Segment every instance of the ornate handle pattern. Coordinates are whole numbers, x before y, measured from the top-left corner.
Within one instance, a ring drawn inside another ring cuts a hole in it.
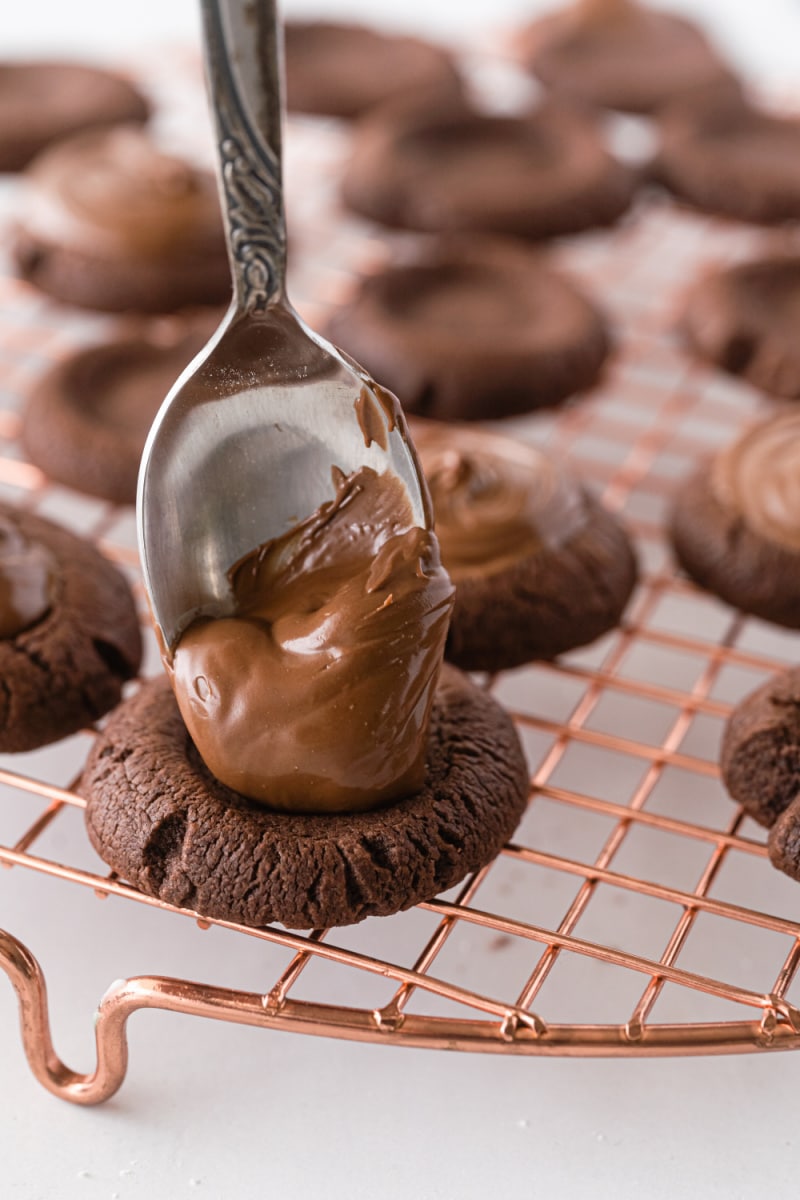
[[[286,238],[282,188],[281,149],[281,73],[280,32],[275,0],[202,0],[207,80],[218,149],[218,173],[237,311],[260,312],[283,296],[285,284]]]

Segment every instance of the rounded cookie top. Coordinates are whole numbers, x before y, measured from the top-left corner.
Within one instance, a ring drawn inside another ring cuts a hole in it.
[[[796,879],[800,879],[800,667],[777,673],[735,708],[726,727],[721,754],[722,778],[731,796],[758,822],[770,828],[768,844],[770,858],[774,865]]]
[[[61,361],[36,382],[24,409],[21,439],[31,461],[54,480],[69,487],[120,504],[135,504],[139,464],[149,429],[162,402],[182,371],[208,340],[219,314],[196,314],[143,325],[139,331],[101,345],[81,349]]]
[[[583,491],[571,478],[538,448],[480,430],[414,422],[413,437],[434,506],[436,534],[447,570],[454,583],[473,576],[491,577],[519,561],[548,548],[556,551],[586,526],[587,514]]]
[[[4,682],[0,698],[0,751],[30,750],[70,734],[103,715],[119,701],[123,683],[135,675],[141,658],[140,628],[131,593],[126,580],[91,544],[45,519],[0,504],[0,670]]]
[[[0,62],[0,171],[20,171],[48,145],[83,130],[127,122],[144,122],[150,113],[145,99],[133,85],[117,74],[84,64],[57,61],[15,62]]]
[[[503,416],[557,403],[594,383],[609,351],[609,338],[603,317],[591,301],[528,247],[498,240],[450,237],[419,245],[406,259],[362,280],[354,296],[330,320],[327,334],[397,394],[407,412],[440,418],[475,419]]]
[[[726,89],[699,106],[678,106],[665,114],[661,124],[661,146],[653,166],[654,175],[678,197],[703,210],[746,221],[776,223],[800,218],[800,119],[777,115],[751,105],[742,94]]]
[[[754,426],[716,456],[710,478],[710,486],[718,502],[736,512],[747,527],[757,535],[791,552],[800,553],[800,412],[788,411]]]
[[[461,79],[452,58],[444,49],[413,37],[389,35],[360,25],[322,22],[289,22],[285,26],[285,57],[287,106],[289,110],[347,118],[353,118],[386,101],[433,93],[444,96],[461,94]]]
[[[635,187],[635,173],[611,156],[593,119],[568,107],[547,102],[528,116],[486,115],[455,101],[427,109],[394,109],[376,113],[360,124],[342,187],[343,200],[355,211],[382,223],[427,232],[483,231],[538,239],[569,233],[615,221],[629,207]]]
[[[146,893],[210,917],[258,926],[277,921],[295,929],[351,924],[371,915],[386,915],[432,898],[493,858],[513,831],[527,802],[528,778],[524,758],[512,721],[494,700],[454,669],[445,666],[438,686],[429,729],[426,779],[422,790],[383,809],[360,813],[316,815],[275,812],[228,789],[210,774],[192,745],[166,679],[152,680],[113,714],[89,755],[80,790],[87,797],[86,824],[95,849],[119,874]]]
[[[698,282],[688,296],[680,327],[697,353],[729,372],[741,376],[765,391],[792,399],[800,399],[800,344],[797,337],[797,325],[800,318],[800,255],[780,255],[742,263],[710,273]]]
[[[651,113],[680,95],[717,80],[727,70],[700,30],[681,16],[652,10],[625,0],[586,0],[567,9],[538,19],[519,33],[517,48],[521,60],[543,83],[561,93],[603,107],[638,113]]]
[[[596,638],[617,624],[632,591],[637,575],[634,551],[621,525],[553,460],[534,447],[476,429],[414,421],[411,431],[430,490],[442,560],[457,588],[446,651],[447,659],[468,670],[501,670],[538,658],[549,659]]]
[[[79,134],[43,152],[26,172],[24,197],[18,214],[14,251],[20,275],[60,300],[110,310],[166,311],[184,305],[222,302],[231,294],[230,273],[214,177],[183,160],[159,150],[146,134],[133,125]]]
[[[754,426],[702,467],[681,492],[671,518],[671,536],[681,564],[697,582],[741,610],[792,628],[800,627],[800,413],[788,411]]]

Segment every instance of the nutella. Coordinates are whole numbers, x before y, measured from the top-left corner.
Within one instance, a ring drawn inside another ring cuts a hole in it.
[[[586,507],[581,488],[537,448],[475,430],[449,427],[443,432],[431,426],[414,424],[413,435],[432,498],[437,535],[444,564],[455,583],[464,578],[494,574],[544,548],[558,548],[586,524]]]
[[[396,428],[396,400],[393,394],[371,380],[369,387],[363,386],[354,406],[357,420],[367,450],[374,441],[385,451],[388,445],[387,435]]]
[[[790,551],[800,552],[800,413],[790,411],[755,426],[717,456],[713,465],[711,479],[712,489],[720,503],[735,510],[752,531]]]
[[[376,807],[420,789],[424,780],[428,720],[455,594],[432,533],[414,525],[406,492],[396,477],[363,466],[348,476],[334,468],[335,497],[285,534],[253,550],[229,570],[236,611],[223,618],[197,618],[184,633],[167,665],[186,726],[209,770],[227,786],[272,808],[308,812],[356,811]]]
[[[0,638],[11,639],[41,620],[50,611],[57,578],[57,566],[53,556],[43,545],[29,542],[9,520],[0,518]]]
[[[214,177],[171,155],[160,152],[144,132],[132,125],[113,129],[88,132],[58,143],[39,157],[27,174],[28,188],[23,217],[26,231],[46,244],[56,244],[96,256],[125,258],[135,256],[156,259],[224,253],[224,238]]]

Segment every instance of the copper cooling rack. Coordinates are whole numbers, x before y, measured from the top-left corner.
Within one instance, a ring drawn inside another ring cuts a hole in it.
[[[43,852],[57,826],[84,804],[74,788],[92,730],[71,741],[70,765],[55,780],[48,752],[0,759],[0,865],[0,886],[25,871],[94,892],[100,898],[167,911],[247,943],[259,963],[266,944],[282,951],[259,991],[244,991],[176,978],[138,976],[111,985],[96,1014],[97,1068],[86,1076],[67,1069],[52,1047],[43,973],[26,946],[10,932],[0,932],[0,961],[20,996],[24,1048],[35,1076],[49,1091],[78,1103],[91,1104],[113,1095],[126,1073],[126,1018],[139,1008],[159,1008],[261,1027],[383,1043],[513,1054],[634,1055],[742,1052],[800,1047],[800,890],[769,867],[762,832],[725,798],[716,767],[719,735],[731,705],[781,665],[800,658],[799,638],[733,612],[676,575],[660,530],[670,498],[700,456],[732,436],[769,404],[750,389],[689,361],[672,330],[682,291],[703,265],[739,257],[756,247],[759,236],[738,226],[699,218],[653,196],[616,230],[559,244],[555,256],[603,300],[617,327],[618,349],[601,387],[556,414],[530,416],[499,427],[553,448],[623,517],[638,540],[643,578],[623,625],[586,650],[484,680],[516,718],[531,766],[531,804],[513,840],[494,863],[449,893],[405,914],[305,936],[274,927],[253,930],[164,906],[106,872],[85,845],[67,862]],[[0,281],[0,494],[76,527],[136,576],[132,514],[54,487],[22,457],[18,443],[19,409],[31,381],[62,353],[102,334],[109,322],[55,307],[3,271]],[[337,212],[332,198],[345,136],[333,126],[303,121],[291,129],[289,165],[295,300],[315,324],[342,295],[356,272],[375,268],[388,251],[378,232]],[[336,987],[328,991],[326,968],[336,968]],[[14,188],[2,197],[13,208]]]

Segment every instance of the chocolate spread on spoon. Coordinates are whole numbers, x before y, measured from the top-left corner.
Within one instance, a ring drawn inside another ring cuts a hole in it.
[[[432,533],[414,525],[406,493],[396,477],[363,466],[346,477],[334,467],[335,497],[285,534],[253,550],[229,570],[236,610],[230,617],[196,619],[181,636],[168,668],[184,720],[203,760],[217,778],[240,793],[278,809],[313,812],[355,811],[376,807],[420,789],[424,779],[428,719],[443,652],[454,592]]]

